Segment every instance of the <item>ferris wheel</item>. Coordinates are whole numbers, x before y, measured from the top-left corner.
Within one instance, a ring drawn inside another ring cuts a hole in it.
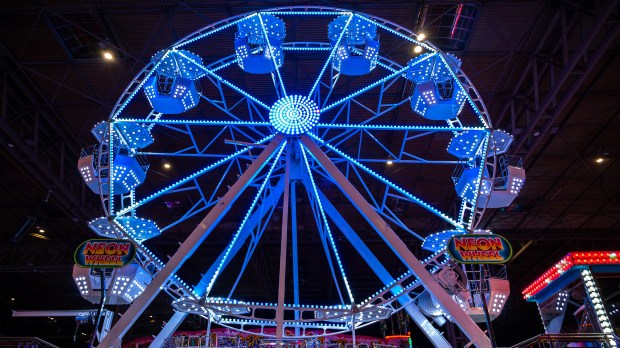
[[[441,51],[415,32],[381,18],[341,9],[305,6],[270,9],[228,18],[200,29],[158,53],[124,90],[108,119],[95,125],[92,131],[98,143],[83,150],[77,167],[88,187],[101,197],[104,214],[88,225],[100,236],[133,239],[138,249],[135,265],[108,274],[105,287],[83,269],[74,269],[74,278],[83,296],[94,302],[106,290],[109,303],[131,304],[99,346],[114,346],[162,289],[171,297],[175,313],[152,345],[162,344],[188,314],[199,314],[220,325],[241,331],[258,330],[263,336],[278,339],[347,332],[389,317],[404,309],[436,346],[450,346],[437,329],[446,320],[454,321],[475,345],[487,346],[489,339],[478,326],[482,311],[481,299],[492,302],[488,306],[492,318],[500,314],[509,290],[506,279],[486,280],[486,290],[476,286],[467,271],[451,262],[444,252],[447,239],[456,234],[480,233],[477,228],[486,209],[509,206],[526,180],[521,163],[506,155],[513,137],[494,128],[482,99],[455,56]],[[304,256],[299,246],[298,197],[307,199],[312,228],[304,225],[304,233],[315,233],[340,301],[322,304],[306,303],[300,288],[299,262]],[[277,302],[253,301],[238,296],[238,283],[265,233],[268,220],[280,226],[272,238],[279,241]],[[226,214],[233,214],[238,222],[227,243],[194,286],[186,283],[176,272],[216,230]],[[344,238],[382,285],[374,293],[358,293],[346,272],[363,265],[346,264],[340,236]],[[378,236],[408,271],[389,270],[357,231],[362,224]],[[166,261],[148,249],[148,241],[173,229],[187,231],[179,249]],[[430,174],[441,186],[454,186],[448,202],[429,195],[428,191],[400,173]],[[434,233],[420,232],[394,203],[407,204],[415,218],[448,228]],[[218,289],[218,280],[234,258],[241,258],[238,280],[224,292]],[[399,237],[407,233],[432,255],[421,261]],[[153,166],[174,159],[174,170],[164,173]],[[161,212],[162,203],[181,212],[171,217]],[[191,206],[181,206],[178,195],[192,196]]]

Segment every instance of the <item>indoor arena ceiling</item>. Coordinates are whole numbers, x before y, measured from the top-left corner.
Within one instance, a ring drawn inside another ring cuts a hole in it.
[[[81,148],[96,143],[90,132],[94,123],[106,119],[128,83],[149,61],[153,54],[197,29],[228,17],[265,8],[293,5],[329,6],[354,10],[381,17],[408,28],[426,32],[431,42],[463,59],[462,67],[485,100],[495,128],[505,130],[516,136],[510,154],[523,157],[528,179],[518,198],[509,207],[487,211],[480,226],[509,238],[516,254],[507,267],[512,293],[503,314],[493,322],[499,345],[508,345],[543,332],[535,305],[522,300],[521,290],[568,251],[620,248],[620,58],[620,7],[617,1],[483,1],[462,3],[472,11],[467,18],[470,22],[459,42],[441,39],[446,27],[452,26],[458,1],[156,1],[42,1],[2,0],[0,4],[0,249],[0,334],[63,337],[73,336],[73,322],[64,326],[35,320],[9,320],[11,309],[65,309],[88,308],[70,277],[75,246],[93,236],[86,223],[102,214],[99,198],[86,188],[76,168]],[[258,284],[245,295],[273,297],[277,284],[277,238],[266,242],[253,266]],[[400,179],[427,185],[427,193],[439,202],[454,195],[452,182],[433,182],[432,171],[420,170]],[[155,334],[171,310],[162,295],[148,313],[152,319],[137,324],[129,334],[135,336]],[[185,234],[172,231],[149,244],[163,257],[172,254]],[[200,260],[208,261],[210,244],[182,274],[192,284],[203,271]],[[152,209],[173,219],[179,214],[174,208],[190,203],[182,201]],[[412,56],[411,47],[392,45],[390,55]],[[167,180],[169,173],[157,162],[151,164],[151,173]],[[318,284],[304,284],[320,298],[331,291]],[[232,50],[232,40],[214,41],[212,49]],[[418,227],[425,233],[441,230],[446,226],[435,223]],[[234,214],[224,221],[222,229],[235,230]],[[352,268],[350,277],[362,281],[366,275]],[[406,240],[412,250],[419,252],[419,243],[413,238]],[[309,22],[304,30],[327,32]],[[113,52],[113,60],[102,58],[103,49]],[[318,278],[322,272],[309,266],[307,271]],[[195,329],[202,324],[195,320],[187,326]],[[367,243],[381,243],[376,237]],[[22,226],[29,228],[16,236]],[[219,244],[227,244],[224,234]],[[402,206],[404,216],[410,207]]]

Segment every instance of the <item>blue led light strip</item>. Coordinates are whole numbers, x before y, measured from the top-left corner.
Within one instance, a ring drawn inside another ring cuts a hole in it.
[[[110,118],[115,119],[124,109],[128,104],[135,96],[137,92],[141,89],[144,84],[149,78],[157,69],[167,56],[170,54],[171,50],[168,50],[157,63],[155,63],[151,69],[138,84],[132,92],[128,93],[131,86],[133,86],[137,81],[137,77],[133,79],[131,83],[128,86],[123,92],[120,97],[111,114]],[[137,76],[145,72],[149,66],[152,62],[142,69],[142,70]],[[119,105],[120,100],[124,98],[126,96],[127,96],[125,100]],[[129,96],[126,95],[129,94]]]
[[[109,122],[107,125],[108,139],[108,199],[108,215],[114,215],[114,175],[115,177],[114,164],[115,155],[114,153],[115,149],[113,141],[116,133],[113,122]],[[100,186],[102,186],[100,176],[99,181]],[[102,146],[99,148],[103,148]]]
[[[392,72],[396,72],[397,70],[402,69],[402,66],[380,55],[377,55],[377,65],[378,65]],[[352,51],[361,55],[363,55],[364,51],[359,49],[360,48],[353,48]]]
[[[324,73],[337,51],[339,47],[345,32],[347,32],[349,25],[355,15],[349,13],[349,17],[339,36],[337,41],[332,49],[328,58],[322,68],[309,93],[308,94],[308,98],[312,98],[314,91],[319,84],[322,77]]]
[[[398,77],[406,72],[408,68],[405,67],[373,83],[359,90],[328,105],[321,110],[321,114],[322,113],[335,107],[346,101],[355,97],[377,86],[390,79]]]
[[[283,51],[330,51],[332,48],[329,44],[320,42],[316,43],[308,42],[307,45],[302,45],[305,43],[294,42],[292,43],[286,43],[282,46]]]
[[[282,44],[282,51],[327,51],[331,50],[331,46],[327,43],[323,42],[286,42]],[[238,62],[236,54],[232,54],[208,65],[209,66],[205,67],[213,72],[216,72],[232,65]],[[251,50],[252,54],[258,53],[261,50],[257,48],[258,49]]]
[[[293,321],[288,320],[284,322],[288,325],[286,326],[296,327],[311,328],[320,329],[324,328],[331,329],[337,329],[344,330],[349,329],[347,325],[326,324],[322,323],[297,323]],[[231,318],[222,318],[221,322],[229,324],[238,324],[253,325],[257,326],[259,325],[272,326],[276,325],[275,321],[258,320],[254,320]],[[332,335],[335,333],[328,332],[327,335]],[[320,335],[314,335],[312,337],[322,336]],[[252,334],[256,334],[256,332],[252,332]]]
[[[286,146],[287,141],[285,140],[279,145],[280,149],[275,157],[274,161],[257,192],[237,231],[233,237],[227,248],[225,253],[207,286],[205,292],[205,296],[208,296],[218,276],[221,271],[223,266],[226,262],[228,256],[244,227],[256,205],[267,183],[268,183],[272,173],[276,167],[279,159],[282,153]]]
[[[214,23],[195,32],[190,34],[183,38],[173,45],[173,49],[177,49],[188,44],[206,37],[225,29],[235,25],[240,22],[258,15],[255,13],[248,15],[242,14],[231,18],[237,18],[239,18],[231,22],[226,23],[230,18]],[[213,29],[207,32],[203,33],[200,32],[208,28]],[[223,23],[227,24],[217,27]]]
[[[147,259],[154,265],[157,270],[160,270],[166,265],[158,258],[144,245],[142,240],[136,238],[135,234],[126,229],[124,225],[120,223],[116,220],[113,220],[112,223],[115,227],[135,243],[138,250]],[[190,286],[177,276],[177,275],[173,275],[172,282],[189,294],[196,296],[198,296],[190,287]],[[149,262],[140,262],[140,263],[143,266]],[[150,273],[147,267],[144,267],[145,270]],[[138,257],[136,259],[140,260]],[[150,275],[154,276],[153,274]]]
[[[134,123],[143,123],[166,124],[196,125],[215,126],[246,126],[250,127],[261,126],[271,126],[270,122],[258,121],[237,121],[215,120],[204,120],[182,119],[152,119],[126,118],[121,118],[116,120],[117,122]]]
[[[483,163],[480,166],[479,171],[477,177],[477,183],[476,197],[472,203],[472,213],[469,217],[468,221],[462,221],[473,231],[476,227],[475,222],[476,215],[475,210],[479,208],[477,208],[477,203],[479,199],[480,195],[480,188],[482,184],[482,179],[484,175],[486,165],[486,161],[489,144],[488,144],[490,137],[491,133],[487,131],[485,138],[483,142],[482,147],[483,148],[481,158],[483,159]]]
[[[281,15],[302,15],[319,16],[324,15],[322,16],[340,15],[344,15],[351,14],[351,12],[345,11],[339,12],[341,11],[331,11],[333,10],[325,11],[280,11],[276,9],[277,10],[271,11],[267,11],[261,12],[266,14]],[[300,7],[302,6],[298,6],[296,7]]]
[[[252,146],[247,146],[240,150],[235,152],[228,156],[219,160],[216,162],[184,178],[140,200],[134,204],[127,207],[119,211],[117,214],[118,216],[126,214],[132,210],[137,208],[167,192],[188,182],[204,174],[234,158],[254,147]],[[271,135],[264,138],[257,142],[257,144],[261,144],[273,138],[276,135]]]
[[[445,221],[451,224],[458,229],[464,230],[462,223],[458,222],[449,216],[435,208],[421,199],[413,195],[380,175],[333,146],[323,140],[317,136],[311,133],[306,133],[311,137],[317,141],[322,145],[325,146],[342,157],[390,187],[401,194],[408,199],[423,207],[435,215],[441,218]]]
[[[304,160],[312,186],[314,196],[318,204],[323,221],[325,227],[335,256],[341,273],[348,293],[349,298],[351,303],[355,303],[351,289],[339,255],[330,227],[321,202],[315,182],[312,175],[311,168],[308,161],[306,153],[306,149],[300,144],[300,149],[303,156]]]
[[[267,34],[266,28],[262,19],[262,15],[259,13],[258,15],[259,21],[261,25],[262,30],[265,37],[271,60],[275,68],[278,79],[280,83],[284,97],[288,96],[287,95],[286,89],[276,61],[275,52],[270,42],[268,32]],[[283,60],[284,62],[284,57]]]
[[[321,111],[322,112],[326,111],[338,105],[367,91],[375,87],[392,78],[398,77],[400,75],[404,74],[411,67],[405,66],[399,70],[355,92],[323,108]],[[410,66],[412,67],[417,65],[435,56],[435,54],[430,54],[425,57],[421,59],[417,60]]]
[[[466,89],[464,87],[456,73],[451,69],[443,54],[439,54],[439,56],[447,68],[447,69],[453,77],[453,79],[461,89],[466,97],[470,105],[479,118],[483,124],[485,128],[490,129],[490,126],[487,120],[483,116],[483,114],[473,100]],[[468,78],[464,74],[463,75],[467,80]],[[482,99],[481,100],[482,103]]]
[[[246,97],[247,98],[253,101],[257,104],[269,111],[270,107],[261,101],[251,95],[242,89],[238,87],[231,82],[225,79],[211,70],[205,67],[179,51],[177,51],[178,54],[191,62],[208,74],[217,80]]]
[[[361,15],[357,17],[359,17],[368,22],[373,23],[379,27],[393,34],[402,38],[415,44],[423,47],[428,50],[435,52],[438,51],[437,49],[424,42],[420,42],[415,38],[408,36],[393,29],[383,24]],[[410,32],[411,35],[415,35],[416,33]]]
[[[409,131],[448,131],[450,132],[455,131],[478,130],[487,130],[482,127],[464,127],[456,128],[444,126],[421,126],[399,125],[394,125],[388,124],[384,125],[372,124],[354,124],[332,123],[320,123],[315,126],[321,128],[350,129],[375,130]]]

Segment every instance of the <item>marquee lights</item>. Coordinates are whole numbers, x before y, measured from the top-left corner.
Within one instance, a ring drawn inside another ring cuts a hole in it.
[[[288,135],[297,135],[305,133],[318,124],[319,118],[319,109],[317,105],[306,96],[292,95],[279,99],[272,107],[269,114],[269,119],[274,128],[281,133]]]
[[[595,311],[597,320],[599,325],[602,332],[606,334],[610,334],[614,333],[609,317],[603,305],[602,300],[599,289],[592,274],[590,270],[586,268],[581,271],[581,276],[589,297],[591,303]],[[608,341],[611,347],[618,347],[616,342],[613,338]]]
[[[620,264],[620,260],[618,257],[619,251],[598,251],[594,252],[571,252],[564,257],[552,267],[545,272],[522,291],[525,299],[529,299],[533,297],[544,289],[555,280],[561,276],[562,274],[576,266],[605,265],[609,265]]]

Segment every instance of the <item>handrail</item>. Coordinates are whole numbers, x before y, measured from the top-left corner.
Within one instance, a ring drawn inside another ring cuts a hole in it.
[[[562,334],[544,334],[538,335],[510,347],[513,348],[520,348],[531,347],[532,344],[541,343],[550,343],[573,342],[593,342],[606,343],[612,340],[620,344],[620,338],[614,334],[598,333],[564,333]]]
[[[61,348],[51,343],[36,337],[0,337],[0,345],[3,347],[13,347],[30,348],[28,347],[37,348]]]

